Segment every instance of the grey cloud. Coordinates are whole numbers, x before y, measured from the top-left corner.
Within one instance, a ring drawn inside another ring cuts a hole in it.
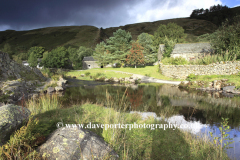
[[[126,11],[127,9],[131,9],[131,7],[140,2],[144,0],[43,0],[39,1],[35,0],[1,0],[0,11],[0,26],[9,25],[11,29],[20,30],[24,30],[36,28],[55,26],[70,25],[93,25],[99,27],[108,27],[113,26],[124,25],[130,21],[130,20]]]

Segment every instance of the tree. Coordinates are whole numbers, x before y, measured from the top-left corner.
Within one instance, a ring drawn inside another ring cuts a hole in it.
[[[169,23],[166,25],[160,25],[158,29],[154,32],[154,39],[153,43],[156,48],[160,47],[159,46],[159,44],[164,44],[165,39],[166,37],[170,40],[176,40],[176,43],[180,43],[184,42],[184,39],[186,35],[184,33],[184,29],[180,26],[176,25],[178,24],[173,23]]]
[[[98,64],[99,64],[99,65],[104,67],[105,66],[109,63],[110,63],[110,54],[108,50],[106,50],[106,44],[104,42],[100,42],[100,44],[97,44],[97,45],[95,49],[95,53],[93,55],[94,59],[96,59]]]
[[[29,57],[28,60],[29,66],[33,68],[36,68],[38,64],[38,61],[36,53],[35,55],[34,52],[32,52]]]
[[[63,68],[69,65],[69,54],[65,47],[57,47],[57,48],[51,51],[45,55],[41,62],[41,66],[44,66],[46,68]]]
[[[144,49],[143,51],[145,63],[153,63],[157,61],[157,55],[155,47],[153,45],[153,36],[147,33],[143,33],[139,35],[137,39],[138,39],[137,41]]]
[[[164,52],[163,55],[164,59],[166,57],[170,57],[174,47],[176,43],[176,40],[174,40],[170,39],[170,41],[166,36],[164,40],[164,46],[165,44],[164,48]]]
[[[2,52],[7,53],[8,53],[11,58],[13,54],[13,52],[10,45],[7,43],[4,45],[4,49],[3,47]]]
[[[43,56],[44,51],[45,53],[45,49],[46,48],[42,47],[34,46],[36,47],[31,47],[28,51],[28,55],[29,57],[31,53],[35,54],[37,57],[38,58],[42,58]]]
[[[121,63],[125,61],[127,53],[130,49],[131,47],[132,37],[130,32],[126,32],[125,30],[120,29],[113,33],[114,36],[106,40],[106,50],[108,50],[109,54],[109,58],[111,61],[111,63],[117,62],[115,63]]]
[[[218,54],[219,53],[224,53],[227,51],[237,54],[237,57],[240,58],[240,16],[235,16],[232,21],[228,21],[228,20],[224,23],[222,25],[216,32],[212,34],[212,37],[210,34],[211,40],[211,44]]]
[[[138,44],[140,43],[134,42],[132,43],[132,47],[130,51],[130,54],[128,54],[126,60],[127,64],[134,65],[136,69],[136,67],[139,63],[140,64],[144,64],[144,57],[143,52],[144,48],[143,47]]]
[[[93,50],[89,48],[83,47],[85,46],[80,46],[79,49],[77,49],[69,47],[68,50],[68,51],[70,55],[70,57],[69,57],[73,65],[74,69],[80,69],[82,66],[82,61],[84,57],[88,56],[92,56],[93,54]]]

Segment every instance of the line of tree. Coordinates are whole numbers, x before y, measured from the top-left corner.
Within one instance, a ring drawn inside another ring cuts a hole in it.
[[[220,54],[223,55],[227,53],[234,57],[236,56],[236,59],[240,59],[240,16],[235,16],[232,20],[228,20],[223,23],[219,28],[218,30],[211,34],[205,34],[198,37],[199,41],[201,41],[206,42],[206,41],[211,43],[211,45],[215,51],[216,54]]]
[[[38,64],[47,68],[66,68],[81,69],[82,65],[82,61],[84,57],[91,56],[93,55],[94,59],[96,59],[100,66],[105,66],[110,63],[111,64],[118,64],[118,66],[122,66],[125,64],[131,65],[136,67],[138,65],[150,65],[157,61],[157,55],[159,44],[165,44],[165,52],[164,56],[169,56],[176,42],[177,43],[184,42],[185,35],[183,28],[174,23],[169,23],[166,25],[160,25],[153,35],[147,33],[143,33],[138,36],[136,41],[132,40],[132,36],[130,32],[120,29],[113,33],[113,36],[106,40],[106,42],[103,41],[96,45],[95,52],[92,49],[81,46],[77,49],[72,47],[66,48],[62,46],[56,48],[50,51],[46,51],[44,47],[38,46],[31,47],[28,52],[14,56],[14,60],[15,58],[20,64],[23,59],[28,61],[30,67],[37,67]],[[9,44],[4,47],[4,51],[11,53],[11,48]]]
[[[95,58],[100,66],[105,66],[108,64],[121,64],[118,66],[122,66],[125,64],[133,65],[136,66],[140,64],[144,65],[147,64],[153,63],[157,61],[157,55],[156,50],[153,45],[153,36],[146,33],[143,33],[139,35],[137,40],[136,42],[132,40],[132,37],[130,32],[126,32],[125,30],[120,29],[113,33],[113,37],[111,37],[104,42],[102,42],[96,45],[94,56],[94,60]],[[141,49],[141,53],[137,50]]]
[[[223,22],[227,19],[231,19],[232,18],[236,15],[232,10],[232,9],[225,5],[226,6],[218,5],[220,4],[212,6],[208,9],[206,9],[200,8],[202,9],[197,9],[193,10],[190,16],[190,18],[195,19],[201,19],[205,20],[210,21],[215,24],[219,26],[221,26]]]

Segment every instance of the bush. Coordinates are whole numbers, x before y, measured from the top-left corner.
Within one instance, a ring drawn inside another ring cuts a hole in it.
[[[164,58],[162,61],[163,64],[168,65],[184,65],[188,64],[188,61],[184,58],[180,57],[176,57],[176,58],[171,57],[169,58]]]
[[[191,81],[197,79],[198,76],[194,74],[189,74],[191,75],[188,75],[186,79],[187,81]]]
[[[164,46],[165,44],[163,56],[165,58],[166,57],[170,57],[174,47],[176,43],[176,40],[168,39],[166,36],[164,40]]]
[[[44,69],[41,69],[42,74],[46,77],[50,78],[53,74],[50,70],[51,69],[46,68],[42,68]]]
[[[232,54],[227,51],[225,54],[220,53],[222,54],[210,55],[208,55],[202,58],[203,59],[198,59],[194,61],[190,61],[190,64],[197,65],[208,65],[214,63],[224,61],[222,62],[227,61],[235,61],[236,59],[236,55]]]
[[[85,76],[89,76],[91,73],[90,72],[86,72],[85,75]]]

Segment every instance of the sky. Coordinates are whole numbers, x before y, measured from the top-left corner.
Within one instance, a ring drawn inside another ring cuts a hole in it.
[[[240,0],[39,0],[0,0],[0,32],[8,29],[17,30],[28,30],[47,27],[62,26],[76,26],[87,25],[105,28],[122,26],[129,24],[144,22],[150,22],[167,19],[185,17],[189,17],[193,9],[203,8],[205,9],[217,4],[226,5],[231,8],[233,7],[240,6]]]

